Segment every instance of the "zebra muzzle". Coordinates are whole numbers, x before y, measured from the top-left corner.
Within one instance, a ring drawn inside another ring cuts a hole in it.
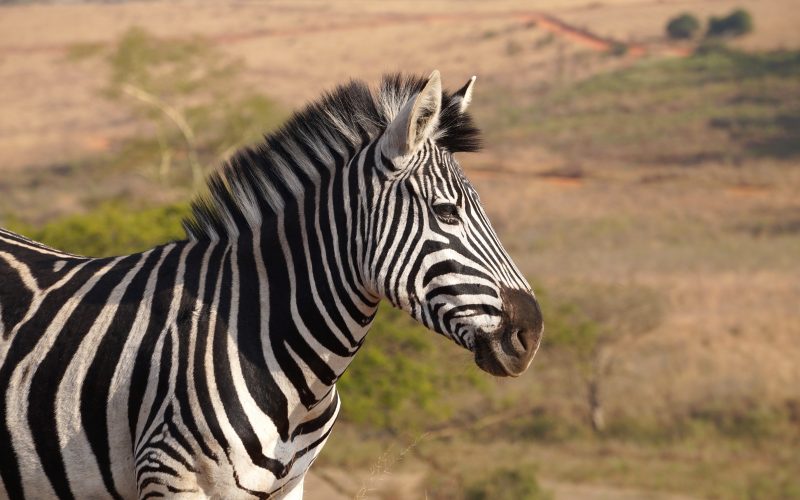
[[[519,376],[527,370],[540,344],[543,331],[543,320],[539,304],[530,292],[504,288],[502,292],[503,304],[503,320],[495,332],[483,332],[476,336],[475,353],[476,364],[483,370],[496,376]]]

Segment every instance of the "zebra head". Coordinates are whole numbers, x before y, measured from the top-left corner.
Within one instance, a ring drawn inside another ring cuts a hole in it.
[[[475,78],[454,94],[442,93],[439,71],[434,71],[427,81],[418,81],[417,92],[403,97],[391,91],[405,86],[384,82],[379,105],[394,109],[393,116],[371,152],[377,173],[366,191],[372,193],[367,216],[372,234],[365,240],[375,242],[368,253],[366,274],[371,277],[376,293],[407,312],[424,325],[474,352],[477,365],[493,375],[518,376],[527,369],[539,345],[543,329],[542,314],[529,285],[500,243],[481,205],[478,194],[466,178],[452,153],[477,149],[477,132],[467,114]]]

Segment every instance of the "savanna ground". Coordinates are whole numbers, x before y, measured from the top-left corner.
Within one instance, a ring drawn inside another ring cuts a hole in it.
[[[410,3],[150,2],[143,3],[5,6],[0,16],[0,223],[59,247],[94,255],[130,251],[180,236],[179,222],[193,189],[192,165],[204,171],[285,118],[289,111],[337,83],[355,76],[374,82],[386,71],[428,72],[437,67],[451,89],[478,74],[473,110],[485,134],[485,151],[459,159],[478,190],[504,244],[532,283],[545,308],[546,338],[530,372],[516,380],[494,380],[476,370],[468,354],[386,309],[341,385],[345,412],[308,481],[308,498],[783,498],[800,498],[800,307],[800,35],[793,1],[629,1],[459,2],[443,1]],[[697,47],[697,43],[666,44],[661,31],[668,18],[683,11],[719,16],[740,5],[754,14],[755,32],[739,39]]]

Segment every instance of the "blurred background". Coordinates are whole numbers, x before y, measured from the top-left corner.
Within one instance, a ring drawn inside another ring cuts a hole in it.
[[[307,499],[446,499],[800,499],[800,103],[800,12],[796,0],[622,0],[295,2],[241,0],[236,2],[0,2],[0,224],[64,250],[95,256],[128,253],[183,236],[179,223],[205,175],[241,145],[252,143],[322,91],[354,77],[376,84],[383,73],[397,70],[425,74],[437,67],[447,87],[457,89],[473,74],[478,76],[472,108],[485,137],[485,151],[460,157],[506,247],[532,283],[544,307],[546,332],[542,349],[525,377],[497,381],[475,368],[470,354],[426,331],[396,311],[384,308],[358,357],[340,384],[344,413],[307,482]]]

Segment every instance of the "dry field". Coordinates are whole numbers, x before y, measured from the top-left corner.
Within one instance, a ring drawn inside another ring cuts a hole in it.
[[[46,164],[76,157],[108,147],[109,141],[132,133],[131,120],[98,97],[97,90],[106,81],[101,66],[65,64],[65,54],[70,45],[111,42],[132,26],[142,26],[158,36],[180,37],[198,34],[218,41],[233,55],[243,58],[249,67],[248,78],[269,95],[293,107],[316,97],[322,90],[353,77],[374,81],[386,71],[428,72],[438,67],[453,86],[477,73],[485,84],[495,81],[524,83],[536,78],[543,69],[525,60],[526,71],[517,74],[519,60],[502,56],[509,37],[531,40],[542,33],[525,33],[525,16],[512,4],[474,5],[475,9],[450,14],[447,4],[428,4],[422,16],[401,3],[381,3],[381,10],[356,4],[243,2],[230,5],[211,3],[153,3],[109,5],[73,5],[6,7],[0,20],[0,100],[4,111],[0,119],[0,154],[4,159],[4,168]],[[553,54],[535,54],[544,67]]]
[[[141,26],[159,36],[176,38],[197,35],[211,38],[248,63],[248,78],[273,97],[293,107],[314,98],[322,90],[352,77],[374,81],[386,71],[428,72],[437,67],[453,87],[476,73],[484,87],[493,83],[521,87],[552,76],[559,55],[594,50],[592,43],[580,43],[571,37],[558,37],[557,43],[511,58],[508,53],[516,46],[529,47],[550,33],[543,25],[536,29],[525,29],[531,19],[544,12],[607,36],[645,41],[659,35],[666,18],[679,11],[723,13],[740,3],[726,0],[707,2],[648,2],[619,0],[601,3],[561,0],[528,3],[508,0],[495,2],[284,2],[129,2],[111,5],[91,4],[3,6],[0,21],[0,148],[4,169],[61,162],[109,147],[109,142],[132,133],[133,126],[125,115],[97,96],[105,76],[99,64],[70,65],[64,58],[70,46],[77,44],[100,44],[113,41],[132,26]],[[799,44],[792,16],[781,14],[792,10],[792,0],[747,2],[759,22],[775,24],[776,29],[762,29],[743,42],[763,49]],[[590,61],[570,69],[577,76],[607,68],[608,62]]]
[[[724,15],[736,8],[745,8],[753,14],[757,24],[757,30],[753,35],[735,42],[737,46],[750,49],[767,50],[781,47],[788,48],[797,47],[800,43],[800,33],[794,28],[798,16],[796,3],[791,0],[764,1],[756,0],[677,0],[673,1],[589,2],[585,4],[559,10],[559,17],[577,26],[586,27],[600,34],[623,40],[644,42],[657,40],[663,36],[665,20],[681,12],[690,12],[703,19],[713,15],[719,16]]]
[[[140,175],[105,176],[98,181],[80,172],[87,158],[113,151],[119,142],[148,130],[126,110],[99,95],[108,73],[101,59],[72,60],[69,55],[76,45],[87,50],[113,42],[130,27],[140,26],[159,36],[173,38],[202,35],[246,64],[245,80],[290,110],[349,77],[375,82],[386,71],[428,72],[437,67],[452,89],[474,74],[479,76],[474,105],[481,126],[496,124],[497,103],[515,99],[521,108],[533,104],[545,90],[636,63],[640,53],[610,56],[597,44],[608,38],[663,50],[661,34],[665,20],[676,13],[722,14],[740,5],[750,9],[756,21],[757,32],[735,43],[747,49],[799,48],[795,0],[620,0],[467,1],[393,2],[161,2],[9,6],[0,9],[0,222],[12,216],[36,223],[85,209],[100,199],[137,196],[153,204],[186,198],[186,189],[158,187]],[[615,348],[615,367],[604,388],[608,415],[645,414],[653,418],[698,407],[712,401],[800,401],[800,307],[800,159],[749,158],[736,168],[714,160],[692,167],[665,163],[643,167],[614,159],[583,158],[525,141],[524,131],[514,131],[514,141],[489,130],[486,151],[460,159],[479,191],[505,245],[536,287],[544,287],[550,296],[566,293],[602,294],[612,286],[647,289],[662,302],[665,314],[653,329]],[[640,490],[696,491],[693,484],[676,486],[653,479],[622,485],[591,475],[594,489],[575,485],[574,471],[587,469],[603,452],[593,448],[536,446],[526,453],[542,456],[539,474],[559,498],[663,498]],[[347,498],[372,481],[372,498],[422,498],[423,465],[412,460],[393,471],[360,471],[342,479],[340,468],[323,469],[309,481],[308,498]],[[548,359],[541,359],[525,378],[497,385],[498,391],[521,398],[581,399],[573,382],[548,378]],[[689,463],[706,460],[669,449],[665,461]],[[547,14],[578,28],[574,32],[550,21]],[[636,457],[633,451],[616,449],[606,452]],[[757,459],[741,453],[753,471]],[[463,455],[479,453],[464,443]],[[598,35],[597,39],[580,34],[581,29]]]

